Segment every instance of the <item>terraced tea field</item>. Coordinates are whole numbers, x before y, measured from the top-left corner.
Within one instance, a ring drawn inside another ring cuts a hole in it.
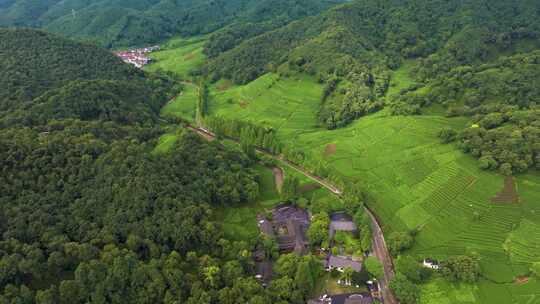
[[[430,257],[443,259],[450,255],[463,254],[479,256],[484,278],[476,285],[454,285],[437,277],[423,286],[421,303],[465,304],[472,303],[498,304],[519,303],[527,304],[540,303],[540,282],[532,277],[525,283],[515,283],[516,277],[528,275],[528,267],[531,262],[540,261],[540,177],[537,171],[515,177],[519,203],[494,203],[490,200],[504,188],[504,176],[480,170],[475,159],[462,153],[454,144],[441,144],[436,136],[439,130],[448,126],[457,130],[470,126],[470,122],[462,118],[447,118],[430,111],[431,115],[396,117],[384,111],[362,118],[347,127],[331,131],[318,126],[316,116],[320,103],[322,88],[311,76],[297,75],[287,78],[274,74],[267,74],[244,86],[235,86],[222,81],[210,87],[209,114],[244,120],[274,128],[283,144],[301,151],[306,155],[307,163],[325,162],[333,176],[360,183],[371,198],[370,205],[380,219],[386,233],[414,229],[418,230],[414,247],[407,253],[419,257]],[[164,110],[166,114],[192,119],[196,104],[187,91],[185,97],[174,101]],[[340,203],[328,198],[324,190],[314,190],[308,193],[313,199],[312,210],[339,208]],[[397,71],[392,91],[408,86],[407,70]],[[328,153],[328,146],[332,146],[332,153]]]
[[[275,75],[269,74],[245,86],[231,88],[225,91],[213,91],[210,107],[211,114],[247,120],[276,128],[281,142],[301,149],[313,160],[323,159],[328,162],[333,173],[345,179],[359,181],[373,198],[371,206],[382,221],[386,231],[418,229],[417,241],[410,253],[419,257],[434,257],[442,259],[455,254],[470,254],[479,256],[485,278],[478,285],[464,285],[460,287],[447,283],[435,284],[441,294],[439,302],[427,301],[434,291],[432,282],[425,286],[425,303],[526,303],[521,291],[529,288],[535,291],[529,295],[540,295],[540,283],[533,279],[523,285],[515,286],[514,278],[528,273],[527,264],[520,261],[525,255],[529,263],[540,254],[540,249],[533,239],[519,236],[525,233],[519,230],[522,224],[527,225],[526,230],[539,234],[540,220],[522,222],[527,204],[539,209],[540,201],[525,199],[537,192],[540,187],[538,180],[522,176],[517,177],[518,183],[529,183],[529,188],[519,187],[519,194],[523,201],[518,204],[492,204],[491,199],[504,187],[504,178],[500,175],[479,170],[475,159],[460,152],[455,146],[440,144],[436,135],[439,129],[448,126],[458,129],[468,127],[468,122],[463,119],[450,119],[436,115],[430,116],[393,117],[384,111],[361,119],[346,128],[330,131],[317,127],[315,117],[319,101],[320,87],[308,77],[281,79]],[[450,291],[456,288],[467,290],[467,296]],[[510,250],[505,250],[505,244],[509,238],[514,241]],[[336,152],[327,154],[327,145],[332,145]],[[456,299],[451,302],[445,302],[441,299]],[[501,291],[494,296],[493,290]],[[536,290],[525,286],[536,286]]]

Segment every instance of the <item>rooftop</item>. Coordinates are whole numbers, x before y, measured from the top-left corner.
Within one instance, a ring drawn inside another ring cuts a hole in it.
[[[353,232],[353,233],[357,231],[357,226],[354,222],[352,218],[352,217],[347,214],[342,212],[337,212],[339,213],[333,213],[330,217],[331,223],[330,221],[329,233],[330,239],[332,239],[337,231],[342,231]]]
[[[272,237],[276,237],[280,251],[294,251],[298,253],[306,253],[308,243],[306,233],[310,223],[309,215],[308,212],[301,208],[292,205],[282,204],[272,210],[272,220],[267,219],[262,216],[258,216],[259,222],[259,228],[263,234]]]
[[[326,267],[329,268],[333,268],[344,269],[348,267],[352,268],[355,271],[360,272],[362,269],[362,263],[358,261],[355,261],[348,257],[330,255],[327,260]]]

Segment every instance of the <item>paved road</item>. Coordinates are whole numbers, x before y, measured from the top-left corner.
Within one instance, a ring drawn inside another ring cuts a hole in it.
[[[383,263],[384,276],[379,282],[384,303],[387,304],[399,304],[399,303],[389,288],[389,282],[394,276],[394,268],[392,259],[387,248],[382,230],[377,219],[371,210],[364,208],[372,220],[373,240],[373,249],[375,256]],[[263,149],[255,149],[259,152],[269,156],[309,178],[338,196],[342,195],[343,191],[322,178],[311,173],[305,169],[287,160],[282,156],[277,156]],[[192,126],[188,126],[189,129],[197,133],[206,139],[210,141],[215,139],[215,135],[208,130],[201,128],[197,128]]]
[[[385,304],[395,304],[399,303],[392,292],[389,287],[389,283],[395,275],[394,270],[392,259],[387,248],[382,230],[375,216],[370,210],[366,208],[366,211],[369,215],[372,221],[373,239],[373,251],[376,257],[382,262],[383,266],[384,274],[383,278],[380,278],[379,282],[384,301]]]

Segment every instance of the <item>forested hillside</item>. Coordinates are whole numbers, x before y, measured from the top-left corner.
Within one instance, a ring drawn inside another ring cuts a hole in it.
[[[341,0],[279,0],[216,0],[173,0],[103,0],[97,1],[69,0],[61,1],[57,0],[37,1],[16,0],[0,2],[0,26],[21,26],[40,27],[67,36],[90,41],[108,47],[128,46],[155,43],[176,34],[189,35],[197,35],[212,32],[236,21],[258,22],[272,20],[271,23],[278,22],[282,25],[288,21],[319,12]]]
[[[390,76],[405,60],[418,60],[420,65],[418,73],[419,81],[426,81],[457,66],[490,62],[500,56],[538,48],[539,19],[540,3],[536,1],[514,1],[510,4],[506,1],[472,1],[464,3],[460,1],[398,1],[390,0],[380,1],[358,0],[335,7],[317,16],[313,16],[240,42],[237,46],[231,49],[226,40],[222,48],[227,51],[215,55],[215,41],[207,46],[207,52],[214,57],[207,66],[208,73],[215,79],[228,78],[240,84],[246,83],[269,71],[277,71],[286,74],[288,70],[302,71],[317,75],[326,86],[319,115],[320,122],[330,128],[342,127],[360,116],[376,111],[384,106],[382,98],[387,93]],[[248,38],[253,34],[246,32]]]
[[[0,93],[0,111],[4,111],[23,102],[28,101],[42,94],[47,90],[60,87],[73,80],[80,79],[90,80],[95,79],[135,80],[142,77],[142,73],[136,69],[122,63],[120,59],[111,53],[93,46],[78,44],[63,38],[40,31],[26,30],[0,29],[0,68],[3,72],[0,76],[0,85],[2,89]]]
[[[219,224],[212,219],[215,208],[252,200],[259,195],[258,177],[251,169],[252,161],[241,153],[228,151],[218,144],[208,144],[197,136],[180,131],[169,153],[153,153],[158,138],[164,131],[156,120],[159,109],[178,89],[167,75],[149,75],[122,63],[106,51],[33,30],[2,30],[1,37],[2,95],[0,99],[3,109],[0,118],[0,269],[0,303],[215,303],[224,299],[241,299],[239,304],[259,298],[258,303],[270,303],[271,299],[279,300],[281,295],[269,293],[253,278],[251,252],[253,244],[224,240]]]
[[[161,107],[174,93],[174,89],[179,89],[174,80],[165,75],[147,75],[122,61],[110,52],[90,45],[79,44],[61,37],[36,30],[23,29],[19,30],[9,29],[1,29],[0,34],[0,67],[3,72],[0,78],[0,124],[12,125],[16,123],[27,125],[43,124],[52,119],[73,118],[84,120],[102,119],[123,123],[139,123],[156,119]]]

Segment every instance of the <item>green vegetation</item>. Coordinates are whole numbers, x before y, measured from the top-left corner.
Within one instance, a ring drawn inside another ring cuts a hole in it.
[[[178,134],[166,133],[161,136],[156,146],[153,151],[154,154],[161,154],[166,153],[172,151],[178,140]]]
[[[54,0],[25,11],[30,2],[11,1],[0,5],[0,24],[15,24],[19,16],[32,19],[57,30],[112,46],[153,42],[178,32],[186,36],[220,30],[202,38],[177,38],[153,55],[158,61],[146,70],[171,72],[152,76],[125,66],[105,52],[28,30],[20,39],[7,29],[1,42],[2,70],[0,104],[4,160],[6,174],[0,216],[7,220],[0,230],[6,238],[2,265],[18,265],[5,271],[7,302],[38,296],[40,303],[75,289],[80,300],[137,299],[128,291],[121,297],[101,285],[79,285],[97,268],[113,267],[121,273],[126,262],[147,266],[158,251],[161,263],[176,250],[184,263],[195,266],[182,272],[189,282],[160,297],[192,303],[222,302],[233,297],[239,301],[301,303],[317,288],[315,281],[320,275],[311,258],[283,258],[276,280],[264,291],[253,281],[248,252],[257,241],[272,255],[274,244],[261,239],[247,244],[257,233],[255,223],[247,220],[276,202],[277,193],[260,194],[258,176],[268,176],[269,171],[252,170],[256,145],[278,154],[347,190],[342,202],[321,189],[309,189],[310,180],[286,165],[284,196],[317,214],[345,209],[354,215],[363,235],[368,235],[364,214],[356,214],[364,203],[381,221],[399,273],[390,285],[402,303],[534,303],[540,287],[535,265],[540,259],[540,188],[539,73],[540,2],[492,0],[456,1],[390,1],[353,0],[324,10],[336,3],[294,1],[220,1],[148,1],[111,9],[106,1],[93,7],[64,5],[67,13],[44,13],[58,8]],[[156,124],[157,108],[169,101],[160,114],[203,123],[220,137],[238,137],[241,146],[200,143],[175,131],[168,134]],[[176,200],[195,208],[178,212],[201,212],[194,231],[176,231],[185,221],[177,218],[162,234],[148,228],[159,225],[144,216],[162,208],[147,201],[186,190],[190,196],[165,196],[174,209]],[[442,270],[428,279],[413,261],[434,257],[442,262]],[[118,255],[109,245],[134,253],[136,260],[112,262]],[[191,174],[189,183],[155,185],[155,180],[178,178]],[[26,219],[24,208],[14,208],[31,201],[41,208]],[[183,83],[184,91],[178,96],[178,78],[198,77],[195,84]],[[45,266],[66,284],[39,276]],[[73,242],[82,244],[77,255],[61,247]],[[46,58],[32,51],[53,44]],[[84,219],[85,223],[58,220],[67,208],[69,220]],[[55,168],[42,178],[36,176],[52,163]],[[53,251],[66,256],[68,263],[56,263],[60,255],[49,256]],[[93,275],[114,286],[115,277]],[[90,202],[90,198],[107,194],[111,199]],[[226,240],[213,240],[219,227]],[[183,171],[184,162],[202,167]],[[359,246],[365,250],[369,241],[361,238]],[[143,86],[132,93],[131,81]],[[112,92],[108,94],[93,93],[93,88]],[[12,167],[25,158],[23,169]],[[70,163],[69,175],[60,168]],[[348,195],[350,186],[361,190]],[[55,230],[43,230],[56,222]],[[342,235],[343,245],[352,241]],[[290,9],[305,6],[304,12]],[[93,55],[104,57],[98,63]],[[87,94],[87,101],[76,98]]]
[[[338,274],[332,272],[328,272],[323,276],[321,277],[317,283],[318,286],[316,287],[312,297],[313,298],[319,297],[322,294],[339,294],[348,293],[363,292],[367,292],[365,285],[360,285],[360,287],[352,286],[347,286],[337,283],[338,279],[340,278]]]
[[[445,106],[447,116],[471,116],[472,127],[461,131],[459,136],[446,132],[441,134],[443,141],[450,142],[457,139],[462,150],[478,158],[480,167],[486,170],[497,170],[506,175],[523,172],[531,168],[538,168],[539,163],[540,123],[540,113],[536,102],[540,96],[540,73],[540,51],[535,51],[512,56],[502,56],[486,64],[461,66],[454,68],[446,73],[434,75],[427,85],[414,90],[406,91],[396,98],[396,108],[411,107],[418,109],[433,104]]]
[[[170,100],[161,110],[161,116],[167,118],[181,117],[187,121],[191,122],[195,122],[197,96],[198,90],[196,86],[191,84],[185,84],[182,91],[175,97]]]
[[[202,51],[205,41],[205,37],[196,37],[192,38],[173,38],[163,45],[159,51],[151,53],[150,58],[155,61],[150,65],[146,66],[144,70],[153,71],[165,70],[171,72],[185,80],[189,80],[191,75],[196,74],[196,70],[202,66],[205,60],[205,56]]]
[[[310,243],[312,247],[329,248],[329,239],[328,233],[329,229],[330,221],[329,217],[327,213],[322,212],[313,216],[312,221],[308,230],[307,235]]]
[[[442,144],[438,136],[440,130],[447,128],[458,131],[470,126],[471,122],[461,117],[450,118],[438,115],[410,116],[394,116],[385,111],[365,117],[347,127],[332,132],[316,126],[317,95],[323,90],[312,78],[300,75],[286,77],[268,74],[244,86],[232,86],[226,90],[218,89],[219,83],[210,88],[209,118],[216,116],[245,121],[274,130],[278,141],[284,150],[301,151],[294,160],[307,168],[324,168],[332,180],[361,181],[361,187],[369,196],[367,203],[380,218],[386,232],[418,230],[413,247],[407,253],[423,256],[445,257],[465,253],[476,253],[481,255],[481,269],[489,269],[487,276],[501,282],[510,282],[516,276],[526,273],[528,268],[518,261],[518,256],[526,257],[527,264],[538,259],[531,256],[531,248],[536,248],[527,234],[513,230],[528,218],[534,223],[530,229],[538,229],[540,221],[532,210],[540,211],[535,203],[539,198],[535,187],[540,187],[540,181],[535,174],[517,176],[517,181],[521,203],[517,205],[493,205],[490,200],[504,187],[503,177],[480,170],[473,159],[463,154],[452,144]],[[336,205],[329,199],[322,199],[309,205],[313,212],[338,210],[343,207],[342,202]],[[476,287],[486,291],[495,288],[497,284],[483,283]],[[335,152],[328,154],[326,147],[331,144],[335,146]],[[479,301],[484,301],[481,295],[474,293]],[[502,247],[505,243],[509,245],[508,251]]]
[[[373,275],[374,278],[380,278],[384,275],[382,263],[375,257],[373,256],[369,256],[371,257],[366,258],[364,262],[364,265],[366,269],[369,273]]]
[[[359,239],[356,238],[352,233],[348,232],[341,231],[337,231],[334,237],[334,240],[337,246],[342,248],[344,253],[347,255],[353,255],[361,257],[364,251],[363,252],[362,246]]]
[[[538,178],[532,175],[517,177],[523,206],[494,206],[489,201],[503,188],[503,178],[480,170],[473,160],[463,155],[454,146],[441,144],[438,138],[439,130],[450,127],[457,131],[469,125],[466,119],[435,116],[395,117],[382,113],[364,118],[349,127],[334,131],[325,131],[315,126],[316,94],[306,95],[301,101],[304,106],[292,107],[290,96],[295,96],[295,91],[317,86],[314,81],[296,75],[289,78],[267,75],[245,86],[235,86],[223,92],[212,87],[209,112],[234,119],[244,119],[276,130],[277,139],[285,146],[303,147],[304,154],[300,162],[309,167],[323,163],[332,174],[346,180],[362,180],[362,187],[370,194],[370,205],[381,219],[387,232],[420,229],[411,252],[423,255],[445,256],[463,252],[480,252],[484,260],[481,264],[493,270],[499,280],[512,280],[513,276],[523,273],[518,266],[515,271],[502,272],[497,269],[507,269],[509,261],[502,246],[509,234],[521,219],[521,210],[538,209],[534,204],[536,197],[534,188],[539,186]],[[531,238],[517,239],[513,247],[518,252],[530,251]],[[229,96],[244,96],[252,98],[243,107],[236,103],[239,98]],[[327,155],[324,147],[333,143],[336,148],[335,154]],[[288,105],[286,112],[274,111],[282,106]],[[481,288],[495,288],[489,284],[481,284]]]
[[[442,266],[442,273],[448,280],[453,281],[463,281],[471,283],[477,281],[479,277],[480,271],[480,267],[477,260],[471,257],[467,256],[455,256],[448,259]]]
[[[269,72],[279,71],[283,76],[295,71],[306,72],[315,76],[325,87],[318,113],[318,121],[330,129],[342,127],[349,124],[357,118],[379,110],[384,106],[384,99],[414,90],[454,69],[460,72],[483,63],[490,67],[491,62],[501,56],[506,56],[539,48],[536,37],[539,33],[538,3],[519,1],[509,5],[503,0],[491,1],[479,0],[464,4],[459,1],[436,2],[426,0],[411,2],[356,0],[330,9],[317,16],[308,17],[271,31],[266,31],[231,48],[227,48],[211,59],[207,66],[209,76],[214,79],[227,78],[239,84],[246,84]],[[515,77],[501,76],[513,89],[509,91],[513,98],[527,100],[528,90],[537,86],[525,80],[527,73],[516,87],[512,81]],[[419,99],[412,98],[413,102],[400,100],[391,104],[394,114],[417,114]],[[414,70],[417,82],[400,82],[401,73],[393,73],[404,62],[407,70]],[[424,103],[430,103],[439,98],[448,102],[445,95],[425,89],[429,97],[423,99]],[[477,87],[483,83],[466,77],[460,78],[470,86]],[[402,83],[389,89],[389,79]],[[450,84],[445,80],[434,83]],[[494,93],[504,88],[500,85]]]
[[[390,283],[390,287],[399,301],[404,304],[414,304],[418,302],[419,298],[419,293],[420,291],[418,287],[411,282],[404,276],[398,273],[392,280]]]
[[[58,0],[31,1],[21,0],[11,0],[0,3],[0,26],[21,26],[42,27],[50,31],[74,38],[91,41],[107,47],[117,47],[156,43],[177,34],[188,36],[213,32],[230,24],[245,24],[256,23],[255,27],[264,28],[264,25],[276,27],[305,16],[315,14],[341,1],[327,0],[314,1],[282,0],[261,0],[257,1],[245,0],[181,0],[177,1],[159,0],[101,0],[97,1],[71,0],[64,1]]]
[[[308,298],[316,287],[318,279],[321,277],[324,271],[321,263],[315,256],[309,255],[301,257],[295,254],[288,254],[280,256],[277,261],[274,269],[278,277],[271,282],[269,287],[269,291],[278,295],[278,299],[286,303],[305,303]]]
[[[423,267],[421,263],[413,258],[409,256],[399,256],[395,261],[395,266],[396,272],[404,275],[411,281],[415,283],[421,283],[425,281],[430,277],[432,270],[427,268]]]
[[[385,111],[363,118],[347,127],[331,132],[317,126],[317,112],[323,88],[313,78],[299,74],[293,74],[288,77],[275,74],[267,74],[246,85],[224,87],[220,81],[210,88],[209,114],[213,116],[246,121],[275,130],[278,141],[284,150],[300,151],[294,160],[303,166],[314,169],[322,166],[333,180],[361,181],[361,188],[369,194],[368,203],[382,221],[386,232],[418,230],[413,247],[407,253],[444,258],[455,254],[476,253],[481,255],[481,269],[488,269],[488,277],[507,282],[528,271],[518,260],[518,256],[526,257],[527,264],[536,261],[536,252],[531,258],[531,238],[514,229],[531,217],[538,208],[534,203],[539,199],[535,189],[540,183],[536,174],[517,177],[521,205],[492,205],[491,200],[503,187],[503,177],[480,170],[472,158],[465,156],[452,144],[442,144],[439,138],[440,129],[461,131],[473,123],[468,119],[460,117],[445,117],[438,114],[418,116],[394,116]],[[397,77],[392,78],[391,87],[406,87],[412,80],[407,71],[400,70]],[[331,203],[323,199],[326,205],[320,207],[317,203],[310,205],[311,210],[326,210]],[[532,216],[533,225],[529,229],[538,229],[539,220]],[[479,287],[487,290],[496,286],[483,282]],[[335,146],[335,152],[329,154],[326,148],[329,144]],[[506,242],[508,249],[502,248]]]
[[[249,243],[257,239],[260,234],[259,228],[257,224],[257,216],[272,208],[280,202],[275,183],[274,175],[270,169],[256,164],[254,168],[259,178],[258,182],[260,186],[260,195],[257,199],[245,204],[234,206],[228,206],[221,208],[216,211],[216,219],[222,223],[223,232],[226,237],[233,240],[241,240]]]
[[[392,255],[396,256],[400,253],[412,247],[414,240],[412,236],[409,233],[396,231],[387,236],[387,245],[389,250]]]
[[[271,170],[258,166],[242,152],[216,143],[209,143],[188,131],[170,125],[165,128],[158,124],[158,110],[178,92],[177,80],[166,74],[149,74],[134,70],[118,61],[107,52],[36,31],[26,30],[14,31],[6,30],[2,44],[0,63],[10,77],[3,78],[2,104],[0,142],[0,233],[0,303],[190,303],[229,303],[230,298],[242,302],[269,303],[273,302],[304,303],[322,272],[320,262],[311,256],[296,260],[294,274],[283,273],[270,289],[264,289],[254,277],[251,253],[259,241],[254,211],[248,204],[274,204],[278,197]],[[248,207],[250,213],[240,220],[242,226],[238,234],[230,224],[230,214],[222,215],[221,210],[233,211]],[[23,39],[38,40],[55,61],[41,60],[38,49],[25,48]],[[99,60],[110,61],[107,67],[100,66]],[[253,223],[253,230],[246,230],[245,223]],[[61,66],[67,71],[74,70],[73,76],[62,72]],[[39,65],[31,69],[25,61]],[[76,61],[70,56],[86,56]],[[11,94],[27,90],[27,95]],[[15,45],[21,49],[10,52]]]
[[[34,30],[24,30],[0,29],[0,68],[3,72],[0,76],[0,85],[2,89],[0,93],[0,112],[5,111],[39,96],[47,90],[59,88],[71,81],[78,80],[135,80],[143,78],[143,74],[135,69],[122,63],[120,59],[105,50],[88,45],[81,45],[63,38],[43,32]]]

